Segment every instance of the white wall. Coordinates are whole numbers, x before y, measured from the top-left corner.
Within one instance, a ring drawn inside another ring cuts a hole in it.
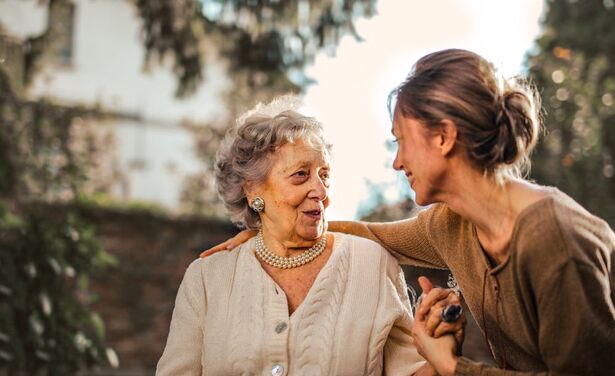
[[[205,81],[194,95],[185,99],[176,99],[174,93],[178,82],[169,67],[161,67],[154,63],[147,74],[143,70],[145,52],[140,38],[141,28],[137,11],[133,4],[126,0],[75,0],[73,59],[70,65],[46,64],[29,88],[28,96],[32,98],[51,97],[67,104],[100,105],[105,109],[139,116],[143,121],[139,123],[122,121],[115,124],[120,164],[128,174],[129,188],[129,198],[154,201],[172,207],[176,206],[182,176],[197,171],[199,166],[193,153],[190,135],[178,126],[182,119],[205,122],[225,117],[226,113],[221,95],[231,86],[224,63],[218,58],[216,49],[214,45],[206,52]],[[38,0],[0,0],[0,23],[6,32],[21,39],[41,33],[45,29],[47,21],[46,6],[38,5]],[[127,167],[134,157],[146,159],[146,170],[130,171]],[[176,165],[175,172],[170,172],[169,165]],[[141,136],[146,137],[141,141],[136,140]],[[166,124],[163,128],[154,124]],[[145,149],[137,145],[146,145]]]

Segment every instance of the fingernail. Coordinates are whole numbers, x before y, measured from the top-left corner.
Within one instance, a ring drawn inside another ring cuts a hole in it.
[[[228,250],[235,248],[235,245],[233,243],[229,243],[226,247],[226,249],[230,249]]]

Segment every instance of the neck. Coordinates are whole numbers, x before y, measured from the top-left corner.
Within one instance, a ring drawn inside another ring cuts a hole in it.
[[[326,234],[323,233],[319,238],[308,240],[300,237],[294,233],[289,235],[285,234],[282,234],[269,230],[267,226],[263,226],[261,230],[265,246],[272,252],[277,255],[283,257],[290,257],[294,256],[298,253],[301,253],[313,246]]]
[[[519,200],[519,191],[529,184],[519,180],[508,180],[501,184],[496,183],[495,179],[475,170],[464,171],[453,178],[448,191],[442,194],[442,198],[438,201],[444,202],[454,211],[474,224],[476,227],[479,240],[487,255],[498,263],[504,261],[508,256],[508,248],[517,217],[525,206],[523,200]]]

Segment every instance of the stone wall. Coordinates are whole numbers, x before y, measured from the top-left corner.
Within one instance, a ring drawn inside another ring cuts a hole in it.
[[[97,237],[107,251],[117,259],[118,265],[104,275],[95,277],[91,282],[90,290],[99,295],[99,300],[92,308],[101,315],[106,325],[106,344],[114,349],[119,357],[120,367],[116,370],[103,370],[95,374],[134,375],[149,375],[153,373],[166,341],[176,293],[187,266],[197,257],[201,251],[228,238],[237,231],[230,223],[199,218],[185,218],[175,219],[143,211],[139,212],[104,210],[88,210],[83,214],[96,228]]]

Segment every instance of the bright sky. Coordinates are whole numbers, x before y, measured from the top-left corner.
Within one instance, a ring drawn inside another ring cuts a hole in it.
[[[393,201],[399,197],[400,177],[391,167],[393,155],[385,146],[386,141],[391,139],[386,100],[389,91],[404,79],[416,60],[428,53],[447,48],[464,48],[478,53],[497,65],[506,77],[522,73],[524,56],[531,47],[540,30],[539,22],[543,6],[541,0],[441,0],[433,1],[411,0],[378,0],[378,14],[370,19],[357,21],[357,31],[365,41],[359,43],[351,37],[344,38],[338,47],[334,58],[321,54],[307,71],[307,75],[318,82],[307,89],[305,101],[310,111],[324,123],[328,141],[333,144],[331,203],[327,215],[329,220],[354,218],[360,205],[365,204],[369,194],[367,181],[385,186],[386,197]]]

